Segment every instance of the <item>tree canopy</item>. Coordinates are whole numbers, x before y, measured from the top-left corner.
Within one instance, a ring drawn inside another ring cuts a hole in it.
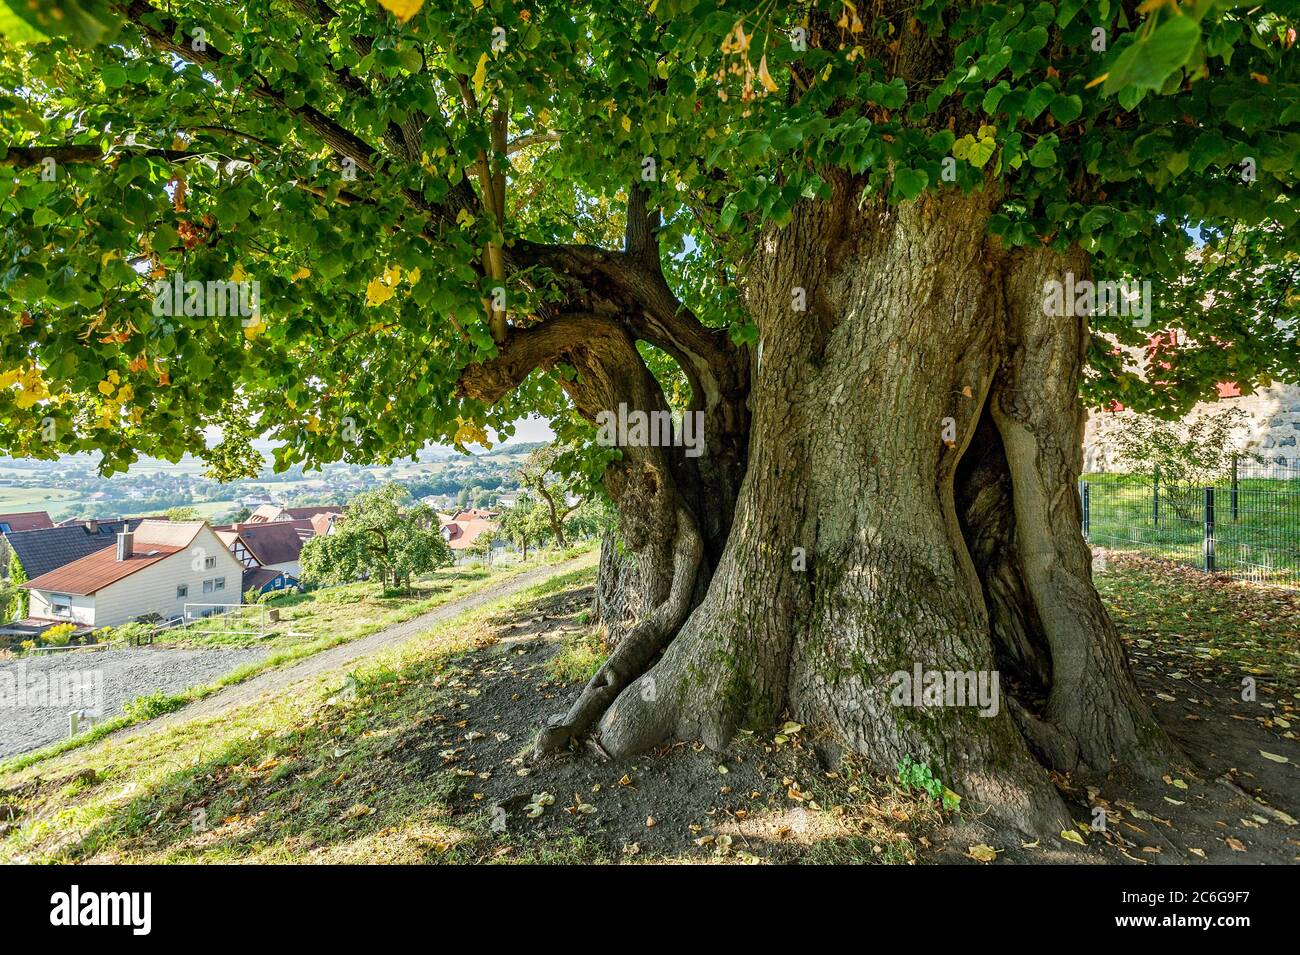
[[[425,504],[409,504],[409,493],[401,485],[391,484],[377,490],[356,495],[346,513],[338,518],[330,533],[313,537],[304,544],[301,555],[302,576],[311,583],[347,583],[367,576],[378,579],[382,585],[408,583],[413,575],[427,574],[452,563],[451,551],[439,530],[435,513]]]
[[[640,339],[675,355],[719,346],[714,329],[726,329],[731,345],[755,345],[758,335],[737,294],[760,225],[788,223],[795,204],[827,195],[835,174],[859,176],[862,192],[904,203],[938,191],[995,185],[1002,198],[989,227],[1008,244],[1082,245],[1100,275],[1154,283],[1152,326],[1098,316],[1095,327],[1137,345],[1158,329],[1185,328],[1188,339],[1153,385],[1139,385],[1106,340],[1094,341],[1089,397],[1176,412],[1229,378],[1246,387],[1300,369],[1294,330],[1300,128],[1294,3],[1159,0],[966,4],[935,0],[873,10],[841,0],[795,5],[672,0],[556,3],[313,0],[197,1],[167,8],[142,0],[65,0],[39,5],[0,1],[0,264],[0,447],[30,457],[99,449],[111,471],[143,455],[203,454],[222,474],[248,473],[252,435],[276,440],[279,466],[407,455],[428,441],[479,442],[526,411],[563,415],[565,362],[547,362],[494,405],[466,394],[463,370],[499,355],[509,337],[575,314],[618,314]],[[257,284],[255,302],[241,314],[156,314],[160,284],[175,282]],[[667,289],[648,281],[636,255],[645,251],[660,262]],[[205,448],[212,427],[225,439]]]

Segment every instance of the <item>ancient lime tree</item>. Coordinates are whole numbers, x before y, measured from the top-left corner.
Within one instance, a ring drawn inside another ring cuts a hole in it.
[[[890,772],[905,753],[934,767],[962,794],[1027,826],[1066,822],[1043,767],[1157,770],[1176,754],[1141,700],[1091,578],[1075,494],[1083,398],[1173,413],[1229,378],[1244,387],[1295,368],[1296,166],[1300,148],[1295,2],[1148,1],[781,3],[270,0],[165,4],[139,0],[0,1],[0,160],[7,170],[0,188],[0,446],[25,456],[97,449],[112,470],[141,455],[204,454],[222,474],[250,469],[249,437],[276,440],[278,465],[393,459],[433,439],[468,444],[534,410],[574,434],[615,409],[654,415],[682,402],[704,439],[698,456],[679,445],[632,441],[596,452],[621,528],[599,583],[615,646],[607,665],[538,739],[543,752],[593,731],[606,751],[624,755],[679,736],[722,746],[740,727],[768,725],[784,712],[815,730],[828,757],[847,750]],[[997,713],[890,706],[889,675],[921,663],[934,670],[1003,672],[1010,697]],[[1149,380],[1125,369],[1116,347],[1176,327],[1187,343]]]

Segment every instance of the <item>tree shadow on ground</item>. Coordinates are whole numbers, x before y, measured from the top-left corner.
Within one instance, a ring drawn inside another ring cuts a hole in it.
[[[376,663],[275,704],[274,720],[251,707],[212,724],[213,752],[200,748],[141,792],[124,791],[79,838],[40,851],[68,861],[162,860],[193,861],[589,862],[644,861],[863,863],[974,862],[972,846],[991,846],[1000,862],[1294,862],[1300,748],[1290,727],[1296,703],[1287,641],[1243,630],[1203,637],[1169,628],[1171,617],[1199,625],[1210,615],[1208,604],[1170,613],[1169,592],[1191,592],[1249,618],[1279,598],[1170,579],[1164,568],[1118,562],[1112,579],[1102,578],[1144,694],[1193,762],[1190,769],[1151,783],[1130,779],[1121,770],[1104,780],[1057,776],[1055,781],[1079,823],[1081,846],[1050,833],[1030,844],[995,829],[968,810],[956,815],[849,762],[831,771],[818,762],[807,729],[741,735],[723,754],[696,743],[675,743],[631,760],[605,761],[585,752],[531,761],[531,742],[546,716],[565,707],[579,687],[557,663],[576,643],[592,644],[586,617],[591,588],[563,587],[387,666]],[[50,781],[40,802],[82,800],[123,786],[110,764],[102,777],[68,791],[69,779]],[[1240,700],[1241,668],[1257,672],[1255,702]]]

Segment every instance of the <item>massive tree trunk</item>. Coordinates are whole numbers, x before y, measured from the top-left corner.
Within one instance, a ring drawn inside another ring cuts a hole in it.
[[[634,348],[643,337],[678,356],[707,420],[705,457],[688,460],[682,448],[626,446],[604,482],[621,513],[618,547],[608,540],[601,562],[601,611],[615,638],[610,658],[565,714],[554,717],[537,742],[542,755],[588,735],[610,755],[628,755],[675,737],[723,747],[741,727],[767,728],[785,713],[807,726],[824,755],[859,754],[873,770],[892,774],[904,755],[928,764],[952,789],[1027,832],[1060,832],[1070,820],[1044,768],[1105,772],[1118,763],[1150,773],[1176,754],[1137,695],[1121,644],[1091,581],[1076,492],[1083,418],[1078,391],[1087,338],[1084,321],[1045,315],[1044,282],[1088,271],[1081,253],[1002,249],[985,229],[996,196],[950,190],[897,206],[859,200],[860,184],[840,180],[831,200],[800,204],[789,226],[764,230],[744,276],[745,301],[761,332],[751,365],[697,325],[675,321],[660,278],[620,280],[627,301],[643,295],[650,304],[630,317],[605,312],[556,318],[516,334],[492,362],[466,370],[464,392],[491,402],[535,367],[565,361],[578,371],[564,385],[587,418],[618,407],[662,411],[663,395]]]
[[[761,333],[753,379],[748,464],[728,542],[705,595],[655,664],[605,710],[597,736],[610,754],[631,754],[671,737],[696,738],[721,748],[740,727],[767,728],[784,712],[811,728],[826,755],[852,751],[889,774],[904,755],[926,762],[954,789],[1028,831],[1059,831],[1070,822],[1041,764],[1106,770],[1118,759],[1150,770],[1172,751],[1132,686],[1117,636],[1093,587],[1074,494],[1081,455],[1078,386],[1086,330],[1080,322],[1043,316],[1042,281],[1084,263],[1043,252],[1004,254],[984,233],[992,197],[948,195],[898,207],[870,204],[860,212],[846,183],[835,201],[802,206],[790,226],[762,235],[746,294]],[[967,675],[1001,689],[993,705],[904,705],[896,688],[917,669]],[[1000,682],[1003,663],[1013,683]]]

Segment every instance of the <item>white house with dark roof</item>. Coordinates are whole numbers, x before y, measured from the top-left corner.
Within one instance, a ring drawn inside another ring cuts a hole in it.
[[[132,531],[122,531],[110,545],[37,577],[22,585],[30,594],[28,621],[70,622],[85,627],[117,626],[154,613],[165,620],[183,616],[187,604],[240,604],[243,567],[204,521],[178,522],[144,520]]]
[[[300,556],[303,544],[313,535],[311,521],[248,522],[215,529],[216,535],[226,545],[245,568],[263,567],[284,572],[296,578],[300,572]]]

